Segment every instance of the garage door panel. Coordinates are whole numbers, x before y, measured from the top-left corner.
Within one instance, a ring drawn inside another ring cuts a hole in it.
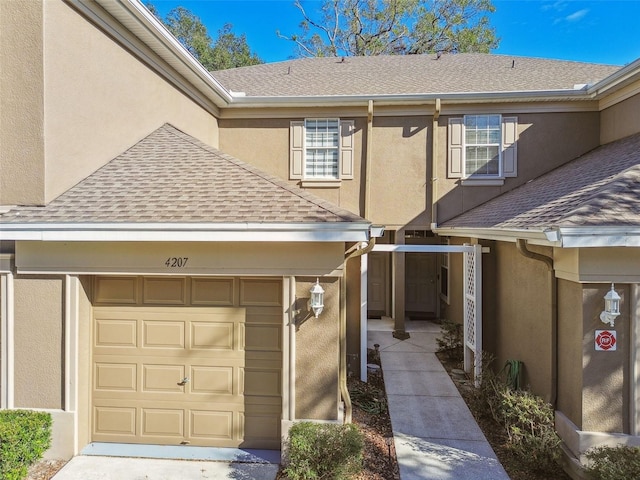
[[[135,363],[128,364],[126,363],[119,364],[109,363],[96,363],[94,370],[94,389],[100,391],[112,391],[116,390],[134,392],[137,390],[137,374],[138,368]]]
[[[184,365],[143,365],[142,370],[142,392],[168,392],[183,393],[183,386],[179,385],[186,376]]]
[[[142,408],[141,436],[146,437],[179,437],[181,440],[184,436],[184,415],[185,413],[183,409]]]
[[[185,321],[170,321],[142,320],[143,330],[143,339],[142,348],[171,349],[185,349]]]
[[[281,328],[277,325],[248,325],[244,328],[246,329],[245,348],[246,351],[282,351],[282,339]]]
[[[243,381],[240,383],[244,385],[244,395],[259,396],[269,396],[280,397],[281,371],[274,369],[246,368],[242,370]]]
[[[282,281],[278,279],[191,279],[171,281],[137,278],[140,289],[135,306],[106,304],[110,300],[105,293],[103,306],[94,306],[93,343],[92,441],[161,444],[181,444],[228,447],[280,448],[280,435],[282,372]],[[165,289],[169,292],[168,300],[184,297],[192,306],[162,306]],[[123,296],[131,285],[126,282],[113,284],[114,295]],[[229,307],[241,301],[248,307]],[[238,290],[244,280],[244,297]]]
[[[134,319],[97,319],[95,323],[95,347],[122,347],[135,348],[137,345],[137,321]]]
[[[132,407],[100,406],[95,406],[93,410],[93,417],[94,435],[109,436],[119,436],[134,437],[136,434],[136,408]]]
[[[234,411],[208,410],[191,410],[190,427],[190,437],[203,439],[220,440],[228,440],[237,439],[239,435],[239,428],[235,430],[233,425],[239,423],[234,420]]]
[[[191,348],[195,350],[228,350],[226,351],[238,350],[237,333],[238,328],[235,323],[227,322],[223,323],[205,322],[198,321],[191,323]]]
[[[210,366],[199,365],[191,367],[191,381],[190,392],[196,394],[211,394],[230,395],[234,394],[234,385],[235,383],[234,378],[238,379],[238,373],[233,374],[238,371],[232,367]],[[235,392],[239,391],[236,387]]]

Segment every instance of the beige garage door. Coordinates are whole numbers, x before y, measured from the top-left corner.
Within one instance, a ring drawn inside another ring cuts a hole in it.
[[[96,277],[94,301],[92,392],[92,441],[156,444],[184,444],[208,446],[258,448],[280,448],[280,432],[282,375],[282,282],[278,279],[260,279]]]

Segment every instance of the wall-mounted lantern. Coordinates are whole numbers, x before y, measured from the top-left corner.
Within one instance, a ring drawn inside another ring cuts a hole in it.
[[[316,319],[321,314],[324,306],[324,291],[320,284],[318,278],[315,283],[312,287],[310,291],[310,306]]]
[[[600,318],[603,323],[608,323],[613,329],[615,320],[620,314],[620,305],[621,297],[617,293],[614,288],[614,284],[612,282],[611,286],[611,290],[604,296],[605,304],[605,310],[600,314]]]

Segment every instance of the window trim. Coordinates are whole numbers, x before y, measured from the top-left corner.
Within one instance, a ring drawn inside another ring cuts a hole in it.
[[[465,130],[465,119],[472,114],[459,117],[452,117],[448,118],[447,139],[447,178],[455,178],[460,179],[460,185],[477,186],[499,186],[504,184],[506,178],[517,177],[518,118],[514,116],[506,116],[494,113],[489,113],[485,115],[499,115],[501,128],[500,127],[499,175],[472,174],[466,176],[466,153]],[[478,113],[473,116],[480,116],[485,114]]]
[[[463,117],[463,141],[462,178],[468,180],[504,180],[503,169],[503,156],[502,152],[503,148],[502,136],[503,138],[502,125],[502,115],[493,113],[494,114],[465,114]],[[468,144],[466,140],[467,123],[467,119],[471,117],[490,117],[497,115],[498,119],[500,138],[497,143],[480,143]],[[467,166],[467,148],[471,146],[480,147],[492,147],[497,146],[498,150],[498,174],[492,174],[474,173],[468,174],[466,170]]]
[[[344,120],[337,117],[309,117],[303,119],[290,122],[290,154],[289,179],[299,181],[301,186],[308,187],[340,187],[342,180],[350,180],[354,178],[354,148],[355,120]],[[334,120],[338,122],[338,163],[337,178],[329,177],[306,177],[306,170],[307,149],[306,142],[306,121],[323,120],[329,121]]]

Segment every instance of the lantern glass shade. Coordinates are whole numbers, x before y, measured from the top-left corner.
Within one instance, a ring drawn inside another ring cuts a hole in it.
[[[611,314],[620,314],[620,302],[621,298],[614,289],[613,283],[611,286],[611,290],[606,294],[604,298],[605,302],[605,312]]]
[[[310,305],[316,319],[322,312],[324,305],[324,290],[320,285],[318,278],[316,282],[312,287],[310,291]]]

